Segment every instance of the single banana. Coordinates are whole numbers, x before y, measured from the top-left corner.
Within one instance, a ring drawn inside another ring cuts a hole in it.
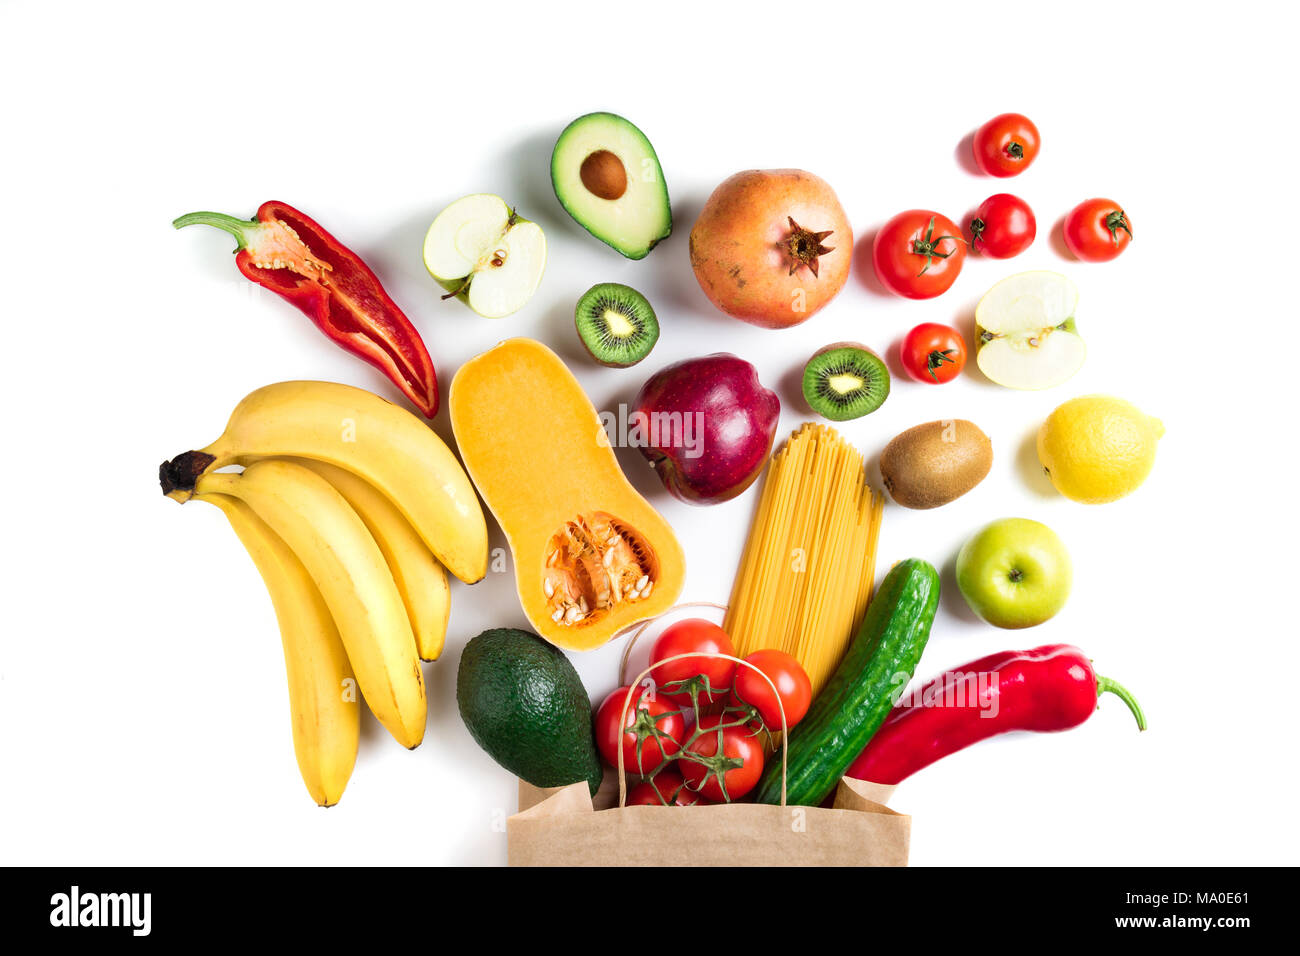
[[[354,675],[336,627],[320,591],[302,563],[284,541],[241,500],[223,495],[195,495],[221,509],[253,560],[267,587],[279,624],[287,673],[294,749],[301,776],[313,800],[323,807],[338,803],[351,776],[358,751],[359,731],[359,706]]]
[[[413,749],[422,741],[427,717],[426,695],[414,635],[394,579],[376,542],[351,506],[326,480],[300,465],[281,460],[261,460],[248,465],[242,473],[223,472],[201,475],[195,488],[199,494],[226,494],[244,501],[293,550],[317,585],[338,629],[364,699],[380,723],[403,745]]]
[[[441,563],[461,580],[473,584],[487,573],[488,539],[485,518],[472,484],[452,452],[430,428],[411,413],[363,389],[327,382],[295,381],[265,386],[248,395],[235,409],[222,436],[204,449],[187,452],[160,467],[160,481],[166,494],[182,502],[189,498],[199,477],[231,464],[247,465],[265,457],[284,456],[318,459],[354,472],[379,489],[403,513]]]
[[[443,649],[450,611],[450,595],[446,571],[404,516],[387,497],[368,482],[348,470],[315,459],[290,459],[326,479],[351,505],[373,536],[387,563],[400,593],[414,632],[419,655],[425,661],[437,660]]]

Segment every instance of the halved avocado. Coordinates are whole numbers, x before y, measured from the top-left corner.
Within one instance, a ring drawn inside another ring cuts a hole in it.
[[[599,112],[581,116],[566,127],[557,141],[552,155],[551,174],[555,194],[568,213],[584,228],[628,258],[640,259],[671,232],[671,209],[662,170],[652,145],[640,130],[626,119],[611,113]]]

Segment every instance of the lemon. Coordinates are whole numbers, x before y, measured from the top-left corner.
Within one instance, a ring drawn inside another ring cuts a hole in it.
[[[1058,491],[1074,501],[1091,504],[1107,503],[1123,497],[1137,489],[1148,476],[1154,463],[1157,441],[1164,433],[1164,426],[1159,420],[1143,413],[1128,401],[1106,395],[1089,395],[1067,401],[1053,411],[1041,426],[1037,438],[1037,452],[1040,463]]]

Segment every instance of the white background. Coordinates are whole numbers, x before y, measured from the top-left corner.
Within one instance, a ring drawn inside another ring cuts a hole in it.
[[[158,462],[215,438],[238,398],[268,381],[323,377],[398,395],[379,374],[333,347],[299,312],[237,274],[228,235],[168,225],[193,208],[249,216],[270,197],[299,206],[365,257],[424,334],[445,389],[459,363],[508,336],[536,336],[563,355],[602,410],[630,400],[647,375],[673,360],[724,349],[748,358],[782,399],[781,438],[809,416],[796,391],[802,361],[823,343],[854,338],[887,353],[910,326],[931,319],[970,328],[974,303],[993,282],[1023,268],[1057,269],[1078,282],[1089,361],[1072,382],[1041,394],[1002,390],[972,370],[944,388],[896,381],[886,406],[842,429],[872,460],[898,430],[943,416],[972,418],[995,442],[994,471],[971,495],[932,513],[886,510],[879,566],[915,554],[944,569],[944,598],[920,672],[927,675],[1001,648],[1073,641],[1140,697],[1152,726],[1141,736],[1118,698],[1069,734],[1004,738],[950,757],[902,785],[893,805],[914,815],[914,864],[1278,863],[1295,861],[1294,393],[1296,248],[1294,15],[1286,4],[755,4],[507,4],[434,9],[414,4],[3,4],[0,8],[0,89],[4,90],[0,251],[4,280],[4,593],[0,659],[0,860],[9,863],[502,863],[516,783],[473,744],[455,712],[454,675],[462,644],[486,626],[525,625],[508,573],[455,589],[447,654],[427,669],[432,709],[425,744],[409,754],[365,717],[361,756],[342,804],[325,812],[310,804],[293,761],[278,631],[259,577],[217,510],[165,501],[155,482]],[[794,331],[764,331],[724,317],[699,292],[686,258],[689,228],[713,186],[740,168],[806,167],[834,185],[859,237],[853,277],[834,304]],[[673,200],[675,232],[643,262],[629,262],[583,232],[558,206],[548,182],[549,149],[568,120],[597,108],[626,114],[657,146]],[[477,190],[499,193],[547,231],[551,261],[537,295],[518,315],[492,322],[438,297],[420,256],[424,229],[446,203]],[[1038,212],[1039,241],[1015,262],[969,260],[954,289],[927,303],[889,298],[873,282],[865,238],[901,209],[931,207],[959,220],[989,194],[1011,189]],[[1110,391],[1162,418],[1167,428],[1151,480],[1123,502],[1089,509],[1056,496],[1037,473],[1031,439],[1043,417],[1067,397]],[[1030,633],[1001,632],[974,621],[952,582],[955,550],[982,523],[1008,514],[1039,518],[1060,532],[1075,561],[1076,589],[1061,615]],[[685,599],[726,601],[756,494],[695,509],[670,499],[633,450],[618,453],[632,480],[679,530],[690,565]],[[632,283],[656,304],[664,334],[650,359],[632,370],[605,370],[584,359],[571,322],[575,298],[598,280]],[[1124,204],[1137,239],[1117,262],[1081,265],[1063,255],[1055,224],[1075,202],[1101,194]],[[973,174],[964,141],[979,122],[1008,109],[1033,116],[1045,142],[1035,166],[1010,182]],[[617,645],[575,660],[594,698],[614,686]],[[450,442],[445,411],[433,425]]]

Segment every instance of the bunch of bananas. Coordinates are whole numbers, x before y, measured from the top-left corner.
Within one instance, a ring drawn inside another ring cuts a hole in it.
[[[163,493],[179,501],[203,500],[222,509],[265,580],[279,623],[287,669],[295,751],[303,779],[315,802],[326,807],[339,801],[355,763],[359,734],[358,689],[379,722],[406,748],[419,746],[425,731],[427,707],[420,659],[435,660],[443,648],[449,612],[449,591],[445,568],[469,584],[485,575],[488,555],[486,521],[469,478],[441,439],[414,415],[362,389],[325,382],[287,382],[260,388],[238,403],[222,436],[204,449],[187,452],[160,466]],[[243,465],[243,471],[218,471],[230,465]]]

